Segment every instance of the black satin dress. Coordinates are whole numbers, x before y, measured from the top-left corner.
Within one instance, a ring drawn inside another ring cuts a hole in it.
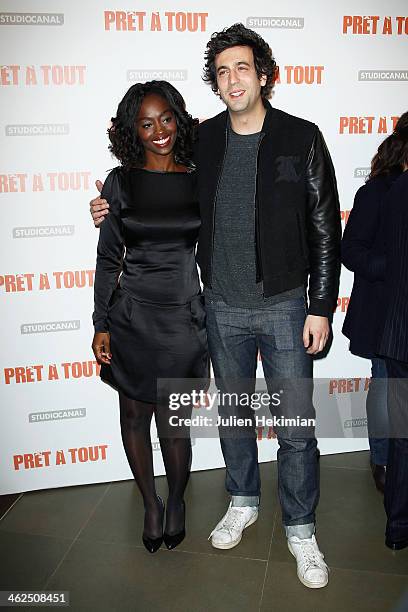
[[[146,402],[157,403],[157,378],[208,378],[209,366],[204,308],[195,260],[195,249],[200,225],[199,208],[196,193],[196,172],[158,172],[141,169],[126,170],[119,167],[111,171],[105,182],[102,195],[110,204],[110,212],[101,225],[98,245],[94,291],[95,305],[93,319],[96,332],[106,331],[110,332],[111,366],[102,365],[101,378],[131,398]]]

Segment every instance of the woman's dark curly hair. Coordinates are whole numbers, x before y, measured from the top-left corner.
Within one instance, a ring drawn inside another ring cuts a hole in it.
[[[276,79],[278,75],[277,66],[270,47],[256,32],[247,28],[241,23],[237,23],[219,32],[213,33],[210,40],[207,44],[205,55],[205,63],[203,75],[203,80],[211,85],[211,88],[214,93],[218,92],[215,64],[215,59],[216,55],[229,48],[236,46],[249,46],[253,51],[255,68],[259,79],[264,75],[267,77],[266,83],[261,89],[261,95],[263,100],[267,100],[270,96]]]
[[[177,136],[174,148],[174,155],[177,163],[192,167],[192,154],[195,126],[199,120],[193,119],[187,111],[183,97],[168,81],[152,81],[144,83],[138,83],[131,86],[119,104],[116,116],[111,119],[112,125],[108,130],[110,142],[109,149],[114,156],[119,160],[124,167],[142,167],[145,162],[145,150],[138,136],[136,124],[136,119],[143,100],[148,94],[157,94],[166,100],[174,114],[177,126]]]
[[[382,174],[388,174],[393,171],[398,172],[403,172],[404,167],[408,165],[408,111],[401,115],[395,127],[394,132],[383,141],[379,147],[377,152],[371,162],[371,171],[368,178],[370,179]]]

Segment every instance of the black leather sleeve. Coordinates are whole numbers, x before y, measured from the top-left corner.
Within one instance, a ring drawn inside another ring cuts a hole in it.
[[[308,208],[307,215],[307,239],[309,251],[310,272],[308,292],[309,302],[309,314],[331,317],[337,299],[340,269],[340,250],[341,232],[340,209],[335,173],[331,158],[323,137],[318,128],[311,146],[306,169],[306,181]]]

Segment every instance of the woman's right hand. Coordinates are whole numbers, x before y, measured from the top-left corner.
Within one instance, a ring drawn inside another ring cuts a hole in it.
[[[95,332],[92,344],[92,349],[97,362],[100,365],[107,364],[105,365],[110,365],[110,361],[112,357],[110,350],[110,336],[109,332]]]

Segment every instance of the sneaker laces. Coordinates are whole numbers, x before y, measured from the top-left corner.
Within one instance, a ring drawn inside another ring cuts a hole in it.
[[[230,507],[222,520],[214,529],[211,533],[208,539],[210,539],[215,532],[215,531],[224,530],[230,533],[242,520],[244,512],[238,507]]]
[[[302,559],[305,565],[305,570],[309,569],[314,566],[320,568],[322,564],[326,565],[324,561],[323,562],[324,556],[320,551],[316,543],[312,540],[300,540],[301,551],[302,555]]]

